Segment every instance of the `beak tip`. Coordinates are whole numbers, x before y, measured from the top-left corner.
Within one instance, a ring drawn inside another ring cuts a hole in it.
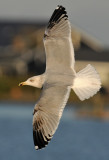
[[[19,83],[18,86],[23,86],[23,84],[21,83]]]
[[[26,82],[21,82],[21,84],[20,82],[18,86],[22,86],[27,85]]]

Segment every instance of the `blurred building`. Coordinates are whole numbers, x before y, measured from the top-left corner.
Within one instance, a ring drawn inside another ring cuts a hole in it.
[[[19,23],[13,23],[10,22],[6,23],[0,23],[0,67],[0,76],[7,75],[24,75],[33,73],[36,74],[40,74],[44,72],[45,64],[45,56],[44,52],[43,41],[42,42],[44,31],[44,26],[46,25],[39,23],[41,24]]]

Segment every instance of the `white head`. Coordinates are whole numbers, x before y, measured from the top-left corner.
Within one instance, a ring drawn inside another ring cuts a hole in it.
[[[42,88],[43,82],[44,84],[44,79],[42,75],[38,75],[40,76],[35,76],[28,79],[24,82],[22,82],[18,85],[20,86],[27,85],[39,88]]]

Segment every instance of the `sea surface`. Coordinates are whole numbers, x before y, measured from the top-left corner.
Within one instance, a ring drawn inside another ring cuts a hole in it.
[[[34,104],[16,103],[0,103],[0,160],[109,160],[109,121],[105,121],[94,119],[81,119],[76,117],[75,114],[73,107],[71,108],[67,107],[64,111],[60,124],[53,138],[47,147],[44,149],[36,151],[34,148],[33,142],[32,131],[32,115]]]

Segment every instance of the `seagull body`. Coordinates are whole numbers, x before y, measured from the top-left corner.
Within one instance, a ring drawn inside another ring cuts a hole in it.
[[[48,25],[45,31],[44,38],[44,44],[46,55],[46,70],[44,74],[37,76],[32,77],[27,80],[26,81],[19,84],[20,85],[28,85],[33,86],[38,88],[42,88],[43,87],[40,98],[34,108],[33,115],[33,137],[35,148],[36,150],[41,149],[45,147],[51,139],[53,136],[57,128],[65,106],[69,97],[69,95],[72,88],[76,94],[79,98],[80,100],[84,100],[89,98],[96,94],[99,90],[101,86],[101,82],[99,76],[94,67],[89,64],[83,69],[77,73],[75,71],[74,67],[75,63],[74,52],[71,36],[71,27],[70,22],[69,22],[67,13],[64,7],[60,6],[58,6],[53,13],[48,23]]]

